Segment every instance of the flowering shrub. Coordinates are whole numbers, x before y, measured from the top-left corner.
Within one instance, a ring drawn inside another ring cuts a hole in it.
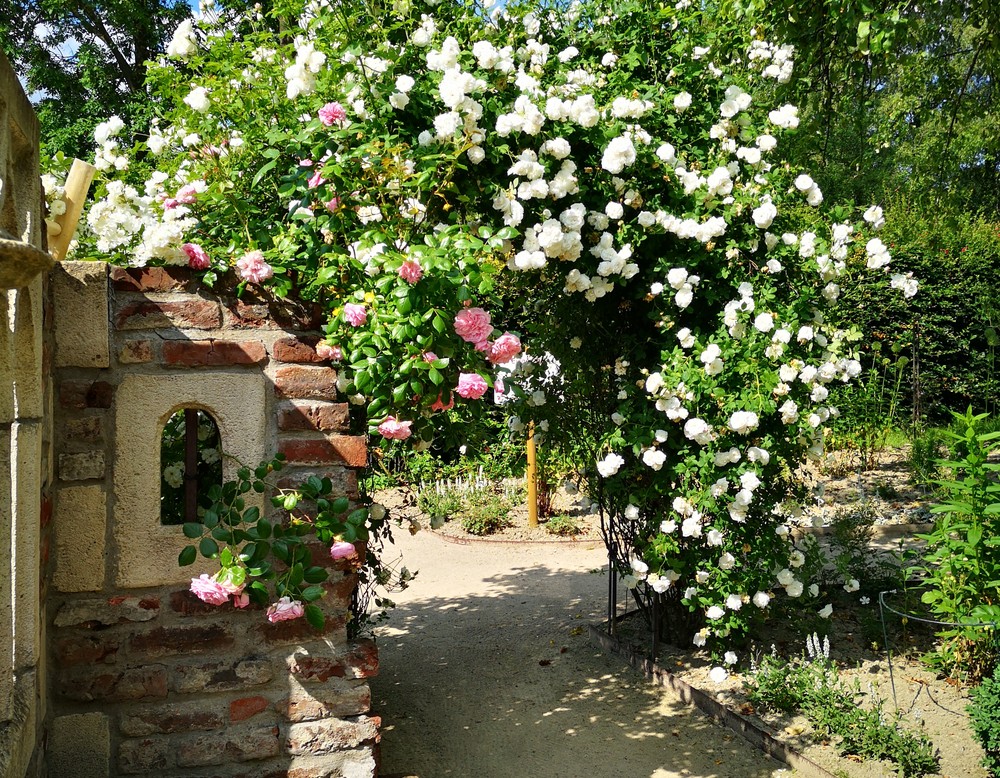
[[[329,311],[326,352],[341,368],[340,388],[355,404],[364,404],[371,432],[425,446],[443,409],[480,406],[501,365],[520,355],[521,338],[496,326],[498,281],[505,291],[509,318],[530,335],[533,355],[506,373],[515,408],[540,431],[586,451],[627,583],[694,614],[696,645],[740,633],[779,591],[794,599],[807,590],[790,543],[789,522],[797,509],[796,462],[822,452],[825,424],[838,413],[827,401],[831,387],[860,373],[843,329],[823,312],[856,279],[916,293],[912,277],[888,274],[889,252],[877,236],[882,210],[872,206],[855,225],[847,208],[828,209],[812,177],[782,162],[783,137],[798,126],[797,108],[780,100],[780,88],[792,75],[793,51],[706,19],[697,5],[589,0],[558,10],[515,4],[493,10],[480,4],[397,0],[345,11],[341,5],[287,3],[271,18],[233,13],[178,29],[167,58],[151,69],[151,87],[162,99],[163,117],[129,162],[113,121],[103,131],[101,167],[116,170],[87,217],[96,248],[131,264],[157,261],[205,267],[209,282],[235,262],[242,284],[264,284],[276,294],[315,299]],[[541,369],[546,352],[558,370]]]

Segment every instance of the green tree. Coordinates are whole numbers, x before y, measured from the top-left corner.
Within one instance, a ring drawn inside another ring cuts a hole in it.
[[[85,156],[92,147],[94,126],[114,113],[136,131],[144,131],[151,113],[151,102],[145,86],[146,62],[163,51],[178,23],[192,14],[186,0],[0,0],[0,43],[17,71],[25,77],[28,91],[40,95],[35,105],[42,127],[43,150],[50,155],[60,151],[72,156]]]

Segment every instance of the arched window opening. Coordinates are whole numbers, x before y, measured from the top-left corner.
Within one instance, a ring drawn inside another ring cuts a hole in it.
[[[182,408],[171,415],[164,427],[161,438],[160,472],[161,478],[160,520],[162,525],[175,525],[197,521],[211,501],[209,495],[212,485],[222,485],[223,470],[221,437],[217,423],[208,412],[194,408]]]

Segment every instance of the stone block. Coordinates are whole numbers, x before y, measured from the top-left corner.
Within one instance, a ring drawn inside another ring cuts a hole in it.
[[[53,516],[53,532],[55,540],[55,565],[52,580],[53,585],[58,591],[67,592],[97,591],[103,587],[105,576],[105,561],[108,493],[103,485],[63,487],[56,491]]]
[[[128,644],[131,654],[152,658],[182,654],[195,653],[228,648],[234,644],[234,638],[230,630],[220,625],[157,627],[151,630],[134,635]]]
[[[66,420],[63,426],[63,436],[66,441],[82,443],[96,444],[104,442],[104,427],[103,416],[89,416],[83,418]]]
[[[112,406],[115,388],[112,384],[102,381],[74,380],[62,380],[59,385],[59,400],[62,407],[71,410],[81,410],[89,408],[107,409]]]
[[[290,722],[300,722],[337,717],[360,715],[369,712],[371,704],[371,692],[367,681],[332,679],[322,684],[314,684],[306,687],[293,678],[289,682],[288,694],[277,703],[277,711]]]
[[[115,596],[108,598],[97,598],[67,601],[58,609],[54,621],[55,627],[80,627],[96,630],[119,624],[148,622],[158,617],[160,612],[160,600],[156,597],[135,597]]]
[[[332,656],[328,653],[314,655],[298,652],[287,659],[289,674],[301,682],[325,683],[332,678],[366,679],[378,674],[378,652],[374,641],[362,640],[348,646],[345,651]]]
[[[81,453],[59,455],[59,478],[63,481],[75,481],[99,479],[104,478],[106,467],[104,451],[89,451]]]
[[[110,275],[113,288],[118,291],[133,292],[154,292],[193,291],[198,288],[200,282],[197,276],[189,270],[182,268],[153,267],[131,268],[113,267]]]
[[[234,723],[247,720],[267,710],[271,705],[270,700],[264,697],[259,696],[243,697],[231,701],[229,707],[229,720]]]
[[[285,455],[290,464],[343,464],[349,467],[365,467],[367,463],[367,450],[365,437],[360,436],[338,435],[327,435],[320,438],[305,438],[283,439],[279,441],[278,451]]]
[[[177,554],[189,543],[180,527],[160,524],[160,438],[165,421],[180,407],[196,407],[208,411],[218,423],[223,448],[246,462],[259,462],[268,454],[268,399],[263,375],[257,371],[242,373],[206,371],[197,374],[180,372],[163,375],[126,374],[117,390],[115,426],[118,433],[115,441],[113,531],[117,555],[116,585],[131,588],[189,583],[191,577],[212,570],[212,563],[205,559],[186,569],[177,566]],[[224,479],[233,479],[238,465],[226,458],[223,468]],[[264,505],[260,495],[251,495],[250,504]]]
[[[346,403],[311,402],[295,401],[282,403],[278,409],[277,425],[280,431],[307,431],[340,432],[347,431],[349,424],[349,410]]]
[[[129,775],[137,774],[146,775],[157,773],[173,766],[173,747],[168,738],[145,738],[141,739],[125,740],[120,743],[118,751],[118,768],[121,774]]]
[[[119,728],[123,735],[130,737],[146,737],[151,735],[222,729],[228,724],[228,718],[225,713],[225,704],[223,700],[215,699],[193,703],[156,704],[138,708],[132,707],[122,713],[119,719]]]
[[[54,363],[56,367],[76,367],[105,368],[110,366],[109,326],[108,265],[102,262],[73,262],[58,262],[51,274],[54,314]]]
[[[196,367],[242,365],[246,366],[262,364],[267,358],[266,348],[261,341],[238,342],[214,340],[185,341],[181,340],[165,341],[162,347],[163,364],[172,367]]]
[[[231,691],[239,691],[269,683],[274,675],[274,667],[268,659],[246,658],[234,661],[178,665],[174,671],[174,689],[179,693],[193,693]]]
[[[60,667],[72,667],[84,664],[92,665],[101,664],[114,664],[117,660],[117,654],[120,647],[120,639],[114,635],[105,635],[84,634],[58,638],[54,642],[55,656]]]
[[[359,716],[348,718],[332,718],[311,722],[291,724],[288,728],[286,747],[289,754],[296,755],[320,755],[356,747],[367,741],[374,741],[379,735],[380,718],[371,716]]]
[[[293,758],[283,778],[375,778],[378,774],[373,746],[362,746],[351,750],[320,757],[310,756],[298,756]],[[417,778],[417,776],[407,776],[404,778]]]
[[[108,717],[100,712],[56,716],[51,723],[45,756],[49,776],[72,776],[76,778],[105,778],[112,774],[110,729]]]
[[[337,380],[337,371],[328,367],[318,367],[290,365],[279,367],[275,373],[274,380],[275,393],[278,397],[289,399],[313,399],[333,401],[337,396],[336,384]]]
[[[321,364],[327,361],[316,353],[316,345],[322,340],[317,336],[304,336],[300,337],[288,337],[277,340],[272,347],[272,354],[277,361],[288,363],[304,363]]]
[[[215,301],[198,298],[185,300],[175,300],[159,301],[144,300],[125,304],[115,313],[115,325],[119,331],[132,330],[171,328],[194,329],[216,329],[221,326],[222,318],[219,304]]]
[[[121,364],[139,364],[151,362],[154,358],[154,345],[152,341],[143,339],[127,340],[118,350],[118,362]]]
[[[168,691],[168,682],[167,669],[161,665],[152,665],[117,671],[92,670],[89,672],[80,670],[61,673],[58,684],[58,692],[62,698],[80,702],[122,702],[166,698]]]

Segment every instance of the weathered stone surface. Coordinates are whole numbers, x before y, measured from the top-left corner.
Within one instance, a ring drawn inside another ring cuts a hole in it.
[[[368,683],[362,680],[344,680],[332,679],[323,684],[313,684],[306,687],[291,679],[289,693],[277,703],[277,710],[290,722],[300,722],[337,717],[360,715],[369,712],[371,704],[371,692]]]
[[[249,658],[241,660],[181,665],[175,669],[174,689],[180,693],[191,693],[240,690],[263,685],[271,681],[274,675],[274,667],[269,660]]]
[[[236,699],[231,701],[229,707],[229,720],[234,723],[247,720],[267,710],[271,704],[267,698],[258,695],[258,696],[245,697]]]
[[[102,416],[89,416],[83,418],[66,420],[63,427],[64,437],[67,441],[95,444],[104,442],[104,424]]]
[[[104,486],[100,485],[65,487],[56,491],[54,509],[55,563],[52,581],[55,590],[65,592],[99,591],[104,585],[108,494]]]
[[[81,702],[99,701],[104,702],[118,702],[148,699],[161,699],[167,697],[168,687],[167,669],[161,665],[153,665],[122,670],[96,673],[79,671],[61,674],[58,684],[59,695],[66,699]]]
[[[118,756],[118,767],[120,772],[127,775],[136,774],[151,774],[167,769],[173,765],[172,757],[174,751],[168,738],[145,738],[134,740],[125,740],[119,745]]]
[[[104,477],[106,469],[105,455],[103,451],[91,451],[80,453],[59,455],[59,478],[64,481],[75,481],[100,479]]]
[[[312,655],[297,653],[287,660],[289,672],[292,676],[303,682],[324,683],[332,678],[342,678],[363,679],[375,676],[378,672],[378,654],[376,644],[370,640],[362,640],[349,646],[347,652],[337,655]]]
[[[226,726],[225,703],[221,700],[210,700],[193,703],[171,704],[159,704],[138,709],[130,708],[119,717],[119,728],[123,735],[131,737],[145,737],[151,735],[219,729]]]
[[[112,773],[110,765],[110,729],[108,716],[97,712],[57,716],[52,721],[45,755],[49,776],[72,776],[76,778],[105,778]]]
[[[380,721],[379,717],[365,716],[344,719],[334,718],[305,723],[296,723],[289,726],[286,742],[288,752],[293,755],[317,755],[352,748],[377,738]]]
[[[311,431],[334,432],[346,431],[349,426],[349,410],[346,403],[335,403],[294,401],[282,403],[278,409],[277,425],[280,431]]]
[[[115,388],[112,384],[102,381],[72,380],[63,380],[59,386],[59,397],[60,403],[64,408],[78,410],[89,408],[107,409],[112,406]]]
[[[69,601],[63,604],[56,613],[54,623],[56,627],[76,626],[94,629],[129,622],[147,622],[158,617],[160,610],[160,600],[156,597],[135,597],[116,596],[108,598],[97,598]]]
[[[279,367],[275,373],[274,382],[275,392],[277,396],[288,399],[315,399],[333,401],[337,396],[336,384],[337,378],[337,371],[328,367],[318,367],[290,365]]]
[[[196,289],[199,285],[198,277],[188,269],[157,267],[129,268],[113,267],[110,274],[112,285],[115,290],[130,292],[156,292],[189,291]]]
[[[130,651],[134,654],[141,654],[150,658],[225,649],[233,645],[235,641],[230,630],[220,625],[198,625],[190,626],[158,627],[149,631],[137,634],[129,642]]]
[[[287,363],[304,363],[321,364],[327,361],[316,353],[316,346],[321,339],[317,336],[302,336],[300,337],[291,337],[280,339],[273,344],[272,351],[273,356],[276,360]]]
[[[69,637],[57,638],[54,642],[55,655],[60,667],[71,667],[83,664],[93,665],[100,664],[114,664],[117,660],[117,654],[120,647],[119,639],[115,636],[86,634]]]
[[[162,301],[144,300],[125,304],[115,314],[115,324],[118,330],[160,329],[174,327],[196,329],[216,329],[221,325],[222,319],[219,304],[215,301],[204,299],[192,299],[188,300]]]
[[[275,725],[263,727],[229,728],[224,733],[184,738],[175,742],[177,763],[180,767],[198,767],[264,759],[278,755],[281,747],[279,728]]]
[[[139,364],[151,362],[154,358],[154,349],[152,340],[138,339],[126,341],[119,349],[118,354],[118,360],[120,364]]]
[[[102,262],[59,262],[51,275],[54,311],[54,335],[55,345],[54,362],[56,367],[78,367],[105,368],[110,365],[109,330],[108,265]]]

